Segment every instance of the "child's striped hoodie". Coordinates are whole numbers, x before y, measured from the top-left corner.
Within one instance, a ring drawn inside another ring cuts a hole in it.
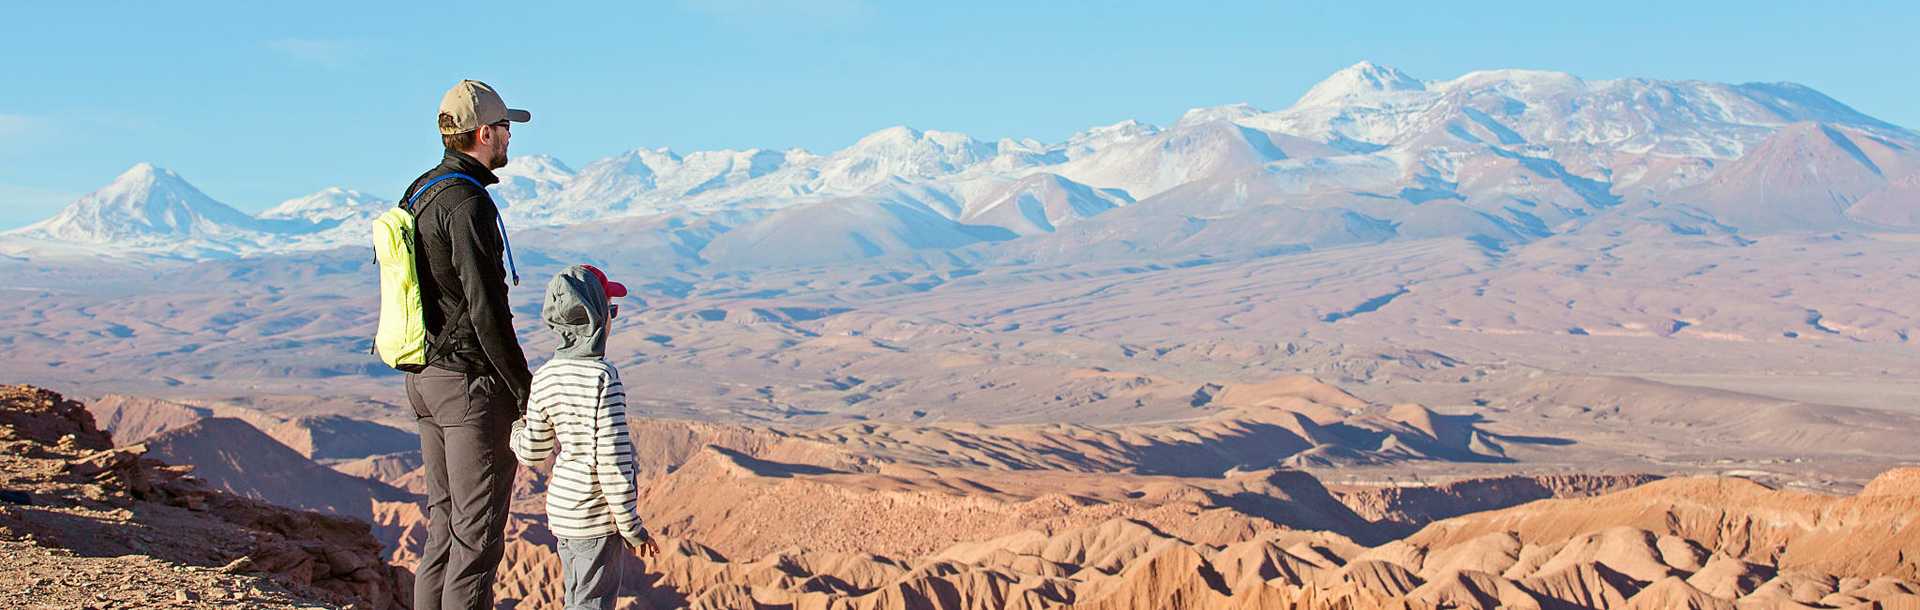
[[[557,537],[581,539],[620,534],[633,538],[643,527],[636,513],[635,470],[627,422],[625,392],[616,368],[604,360],[607,316],[606,298],[596,279],[564,273],[554,279],[543,314],[549,326],[561,335],[562,344],[554,357],[536,371],[523,426],[515,426],[510,446],[523,464],[533,465],[557,455],[548,483],[547,508],[550,529]]]

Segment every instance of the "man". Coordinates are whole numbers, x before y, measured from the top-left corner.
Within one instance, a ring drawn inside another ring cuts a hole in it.
[[[497,93],[484,83],[465,79],[448,91],[442,99],[437,120],[445,152],[441,163],[418,178],[405,194],[416,220],[416,262],[427,336],[426,368],[406,375],[407,397],[416,414],[427,476],[429,535],[416,571],[414,609],[423,610],[492,608],[494,573],[504,551],[504,530],[516,462],[508,444],[512,423],[525,411],[532,378],[513,327],[502,255],[506,245],[498,209],[483,186],[499,182],[492,170],[506,165],[511,123],[531,120],[528,111],[507,108]]]

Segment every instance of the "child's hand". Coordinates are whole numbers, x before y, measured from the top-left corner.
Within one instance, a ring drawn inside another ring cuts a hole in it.
[[[632,532],[622,532],[622,536],[626,539],[630,547],[637,551],[643,559],[651,559],[657,555],[659,551],[657,545],[650,534],[643,528],[638,528]]]

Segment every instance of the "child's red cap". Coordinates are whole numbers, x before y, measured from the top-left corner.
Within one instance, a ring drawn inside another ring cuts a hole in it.
[[[620,283],[611,281],[607,278],[606,274],[596,267],[589,265],[581,265],[588,271],[598,279],[601,283],[605,293],[609,297],[624,297],[628,295],[628,291],[624,285]]]

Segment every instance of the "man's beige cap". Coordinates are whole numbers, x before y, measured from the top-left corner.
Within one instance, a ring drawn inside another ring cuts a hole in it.
[[[528,122],[531,117],[529,111],[508,108],[495,90],[485,83],[472,80],[463,80],[447,91],[440,104],[438,123],[441,134],[450,135],[474,131],[483,126],[505,121]]]

